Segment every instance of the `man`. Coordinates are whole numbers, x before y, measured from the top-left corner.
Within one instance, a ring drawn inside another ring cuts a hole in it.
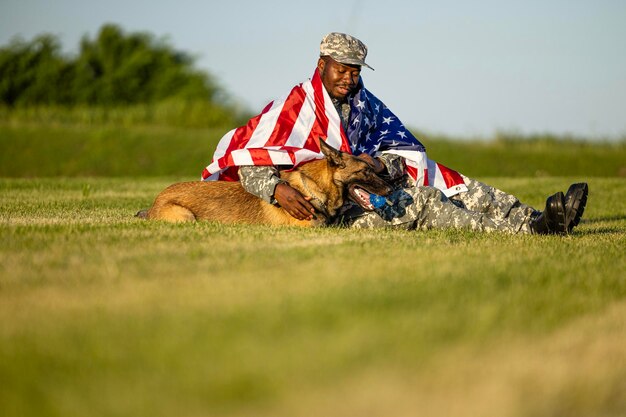
[[[309,198],[279,179],[279,169],[289,168],[311,159],[319,158],[319,136],[337,148],[354,154],[371,164],[380,175],[395,186],[395,191],[385,199],[388,203],[372,212],[366,212],[356,204],[348,203],[334,223],[354,227],[374,227],[397,226],[408,228],[462,228],[479,231],[501,231],[509,233],[568,234],[579,222],[586,204],[588,189],[587,183],[573,184],[564,196],[561,191],[549,197],[544,212],[536,211],[513,196],[460,174],[428,159],[423,146],[403,125],[389,109],[364,87],[361,77],[362,66],[372,69],[365,61],[368,48],[359,40],[349,35],[332,32],[322,39],[317,67],[312,79],[294,87],[287,97],[272,102],[246,125],[233,130],[224,136],[218,145],[211,164],[203,171],[202,180],[239,180],[247,191],[270,203],[279,205],[294,217],[301,220],[314,218],[315,212]]]

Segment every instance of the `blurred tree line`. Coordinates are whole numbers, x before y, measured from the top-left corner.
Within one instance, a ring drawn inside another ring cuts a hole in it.
[[[174,96],[189,99],[213,100],[219,89],[207,74],[193,69],[193,60],[186,54],[173,49],[162,41],[157,41],[148,33],[135,33],[125,34],[118,26],[109,24],[102,27],[94,40],[83,36],[78,55],[74,57],[64,57],[61,53],[60,41],[53,35],[41,35],[28,42],[17,39],[6,47],[0,49],[0,101],[11,106],[41,104],[79,104],[112,105],[153,102]]]
[[[194,69],[192,56],[174,49],[164,41],[156,39],[148,33],[126,33],[116,25],[108,24],[101,27],[95,39],[91,39],[86,35],[82,38],[78,54],[74,56],[64,56],[61,52],[61,44],[56,36],[48,34],[37,36],[31,41],[15,39],[7,46],[0,48],[0,106],[4,108],[3,113],[11,112],[24,114],[25,108],[93,107],[100,109],[133,107],[136,113],[146,114],[151,112],[144,105],[141,112],[137,112],[137,105],[147,104],[157,106],[160,113],[187,112],[192,105],[196,119],[205,110],[213,112],[211,125],[233,123],[238,117],[224,92],[207,72]],[[195,120],[191,125],[204,124]],[[179,120],[179,124],[190,124]]]

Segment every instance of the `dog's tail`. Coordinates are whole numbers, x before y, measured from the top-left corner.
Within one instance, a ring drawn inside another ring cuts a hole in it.
[[[135,217],[143,219],[147,219],[148,215],[148,209],[143,209],[145,210],[141,210],[135,214]]]

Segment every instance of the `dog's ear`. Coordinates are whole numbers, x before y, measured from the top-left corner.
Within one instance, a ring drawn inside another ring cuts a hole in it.
[[[319,141],[321,151],[325,156],[330,166],[337,166],[341,168],[345,168],[345,163],[342,157],[342,153],[326,143],[321,137]]]

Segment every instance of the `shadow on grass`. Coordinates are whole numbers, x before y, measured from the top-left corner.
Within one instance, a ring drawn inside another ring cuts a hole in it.
[[[604,227],[602,228],[596,228],[591,230],[577,231],[575,229],[571,235],[576,236],[580,236],[582,237],[590,235],[608,235],[620,233],[626,233],[626,228],[614,227]]]
[[[626,215],[612,215],[614,216],[595,217],[597,218],[587,219],[583,219],[581,220],[581,224],[592,224],[602,222],[606,222],[617,221],[626,220]]]

